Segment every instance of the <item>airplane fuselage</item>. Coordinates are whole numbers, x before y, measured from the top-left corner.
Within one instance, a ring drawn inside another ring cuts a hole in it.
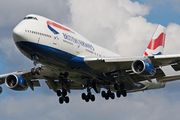
[[[14,28],[13,33],[14,42],[22,53],[27,57],[33,61],[40,63],[47,66],[58,74],[62,72],[68,71],[70,73],[68,77],[70,79],[72,79],[87,86],[87,80],[92,80],[96,79],[103,84],[103,83],[108,84],[114,84],[115,82],[113,78],[108,77],[103,73],[99,71],[93,69],[84,62],[84,57],[90,57],[100,59],[107,57],[120,56],[120,55],[110,51],[95,44],[94,44],[73,30],[51,20],[41,16],[30,14],[32,15],[28,15]],[[138,89],[141,90],[146,88],[146,85],[140,83],[140,88],[134,89],[137,91]],[[127,90],[127,91],[135,88],[131,86]],[[160,88],[165,86],[160,84]],[[112,70],[107,72],[113,72]]]

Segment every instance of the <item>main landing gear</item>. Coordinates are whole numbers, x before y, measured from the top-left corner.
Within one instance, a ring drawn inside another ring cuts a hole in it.
[[[101,95],[103,95],[101,96],[107,100],[110,98],[113,99],[115,98],[115,94],[109,90],[108,89],[107,93],[104,91],[102,91]]]
[[[64,103],[69,103],[69,97],[67,95],[67,91],[64,89],[63,88],[61,92],[61,90],[57,90],[57,95],[59,98],[59,103],[62,104],[63,104],[64,100],[66,102]]]
[[[83,94],[81,95],[82,99],[86,101],[87,102],[89,102],[90,99],[93,103],[95,100],[95,95],[92,95],[92,94],[89,87],[87,89],[87,96],[85,93],[81,93]]]
[[[119,99],[121,96],[122,95],[124,97],[128,96],[127,95],[127,93],[124,89],[124,84],[122,82],[121,84],[115,83],[114,85],[114,89],[118,91],[116,91],[116,95]]]
[[[57,90],[57,95],[59,98],[59,103],[62,104],[64,103],[62,102],[69,103],[70,100],[68,96],[67,95],[67,90],[65,88],[65,84],[68,76],[68,72],[63,73],[65,74],[61,73],[59,75],[59,84],[61,84],[62,90],[61,92],[61,90]]]
[[[119,99],[121,96],[122,95],[124,97],[128,96],[127,95],[126,89],[125,91],[124,88],[124,84],[123,83],[119,84],[115,83],[114,85],[114,89],[118,91],[116,91],[116,95]],[[112,91],[111,93],[110,87],[109,87],[107,92],[103,91],[101,93],[102,98],[105,98],[105,100],[109,100],[109,98],[114,99],[115,99],[115,95]]]
[[[105,98],[105,100],[109,100],[109,98],[114,99],[115,99],[115,94],[114,93],[110,91],[110,87],[107,92],[107,93],[104,91],[101,92],[102,99],[103,98]]]

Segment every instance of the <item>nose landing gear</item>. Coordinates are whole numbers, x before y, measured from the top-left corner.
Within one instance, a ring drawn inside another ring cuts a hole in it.
[[[31,70],[31,74],[33,75],[37,75],[35,74],[40,75],[41,73],[41,67],[37,67],[39,68],[32,68]]]
[[[41,66],[40,66],[36,68],[37,61],[34,61],[33,64],[34,64],[34,68],[31,69],[31,74],[33,75],[37,75],[35,74],[40,75],[41,73]]]

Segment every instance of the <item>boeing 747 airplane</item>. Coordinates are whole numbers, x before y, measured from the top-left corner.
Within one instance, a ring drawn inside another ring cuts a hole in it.
[[[49,19],[38,15],[30,14],[25,17],[13,30],[13,38],[16,45],[21,52],[23,54],[31,60],[33,61],[34,65],[31,69],[0,75],[0,84],[6,84],[7,87],[13,90],[20,91],[24,91],[28,89],[28,87],[34,90],[34,87],[40,86],[39,80],[44,79],[49,88],[55,92],[59,98],[59,103],[69,103],[70,100],[68,94],[72,90],[82,90],[87,89],[87,93],[82,93],[81,98],[87,102],[91,101],[95,101],[95,95],[93,95],[91,91],[93,90],[97,93],[101,93],[102,97],[107,100],[121,97],[121,96],[126,97],[129,92],[145,91],[146,90],[164,88],[167,82],[180,79],[180,75],[170,76],[166,76],[161,67],[169,65],[176,71],[180,70],[180,54],[167,55],[163,55],[164,45],[165,44],[166,28],[160,25],[157,28],[147,48],[142,56],[136,56],[124,57],[99,46],[91,42],[73,30],[67,27]],[[108,90],[102,92],[101,88]],[[0,92],[2,92],[2,87],[0,87]],[[36,64],[42,64],[39,66]]]

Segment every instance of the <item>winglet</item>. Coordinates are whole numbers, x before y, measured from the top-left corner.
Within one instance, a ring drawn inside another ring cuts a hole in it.
[[[143,55],[146,56],[147,56],[162,55],[164,50],[165,41],[166,33],[166,28],[164,26],[160,25],[159,24],[148,46],[146,49],[146,50]]]

